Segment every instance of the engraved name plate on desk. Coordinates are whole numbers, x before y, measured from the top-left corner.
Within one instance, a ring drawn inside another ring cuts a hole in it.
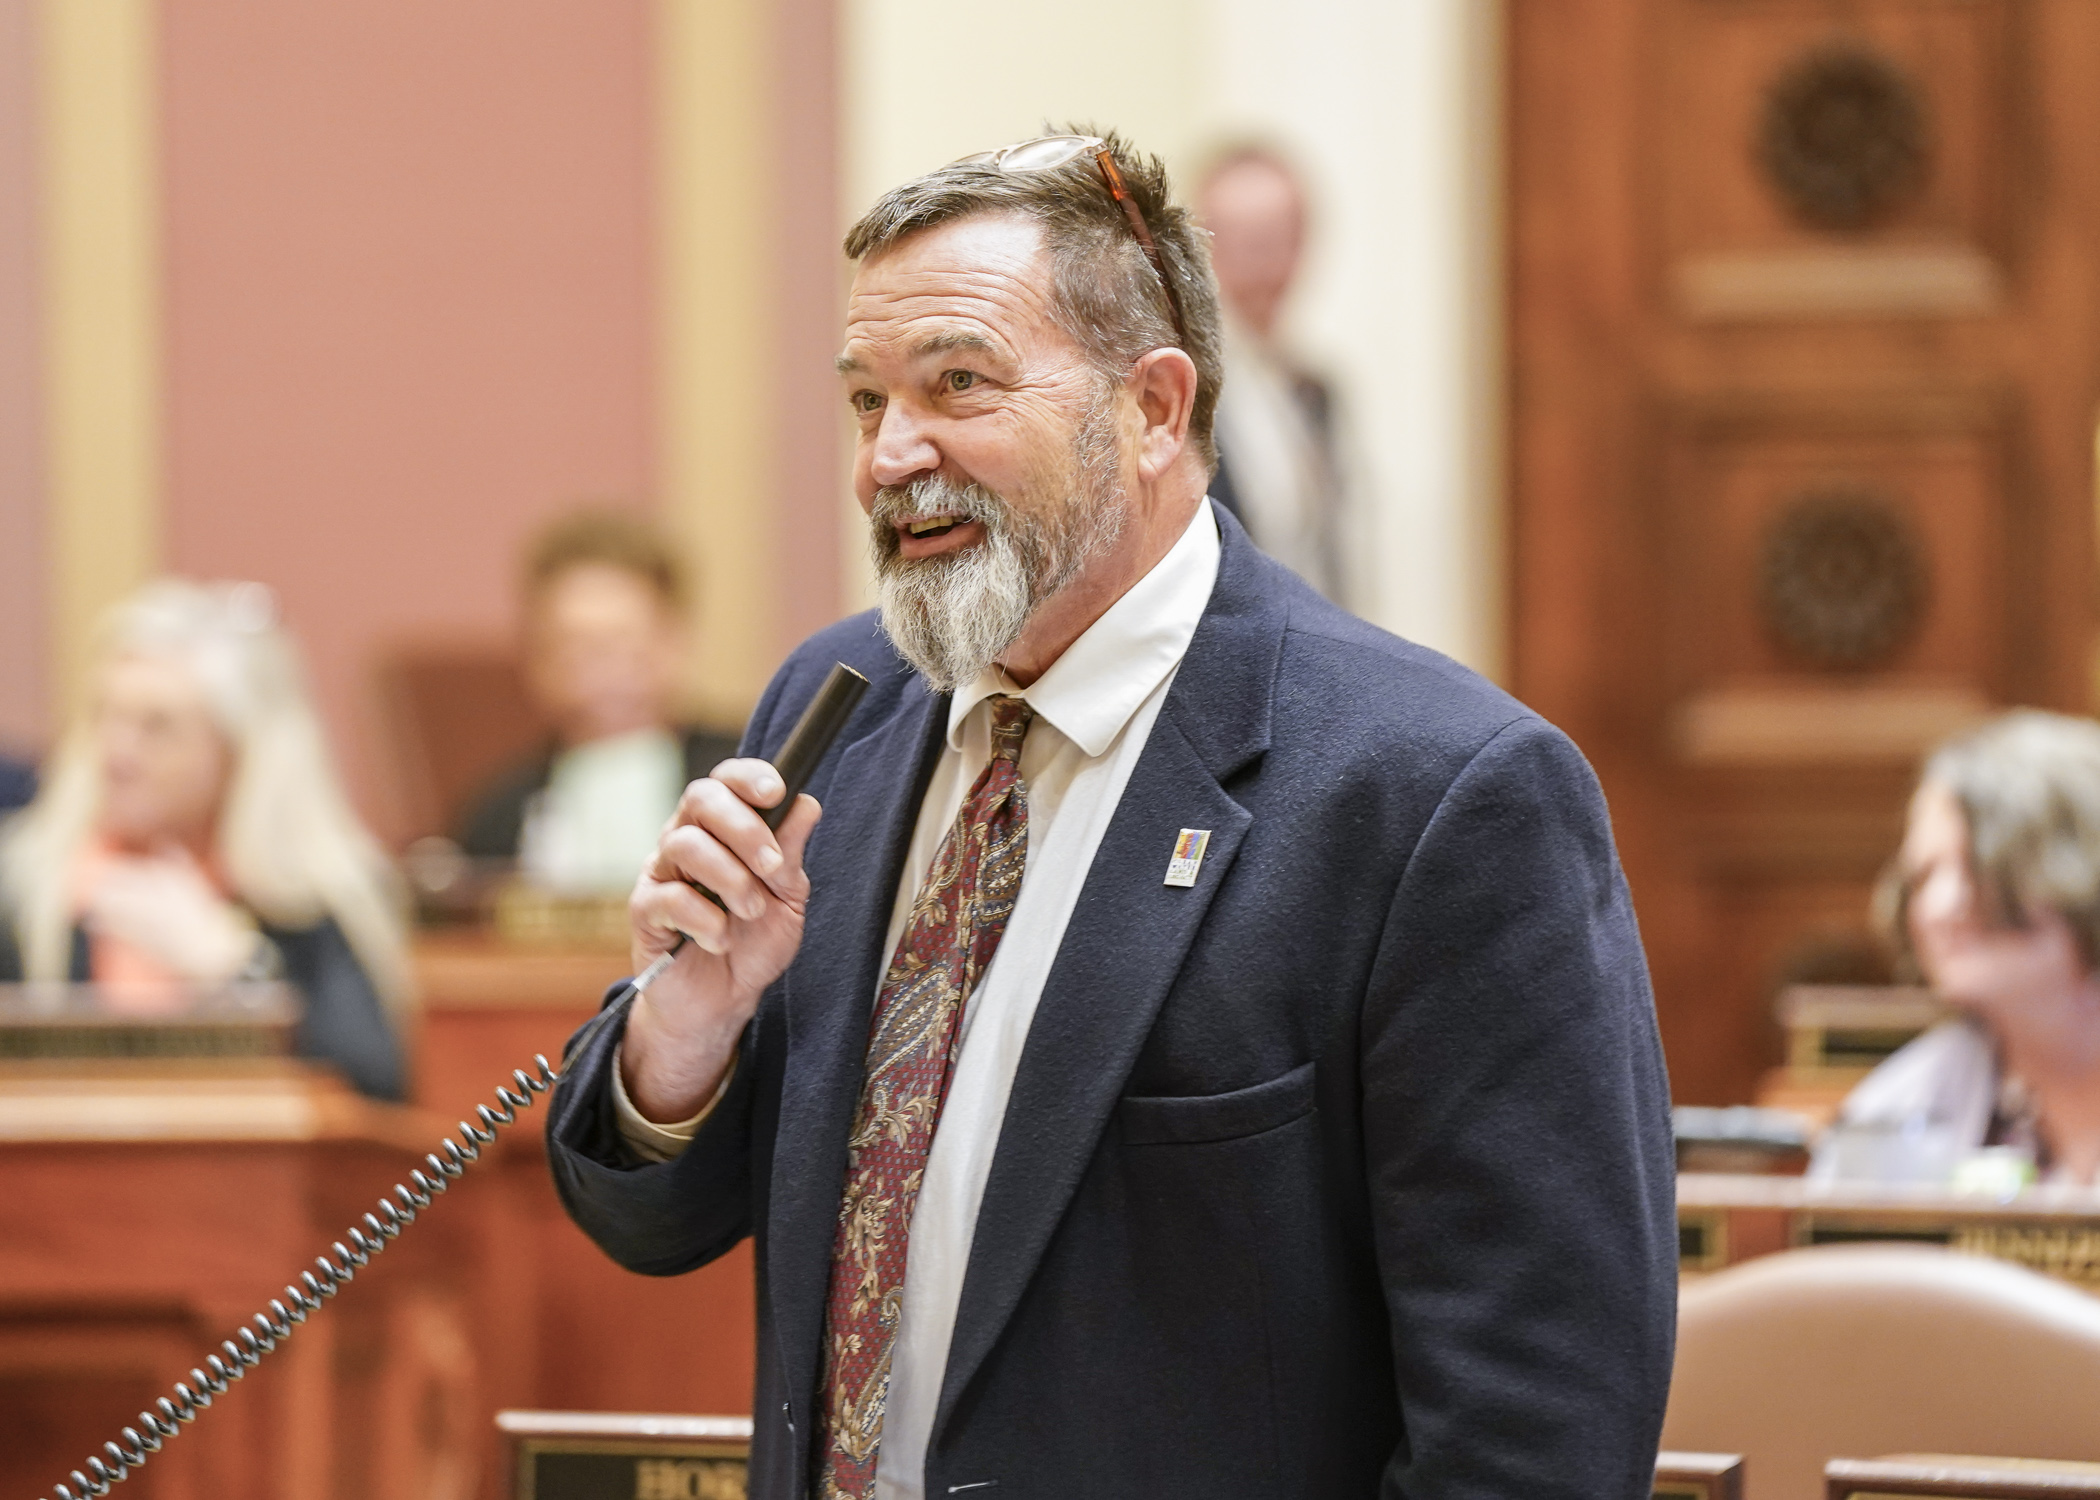
[[[247,1058],[287,1056],[303,1007],[295,989],[277,982],[237,982],[221,985],[175,986],[164,992],[133,993],[85,983],[0,983],[0,1061]]]
[[[504,1411],[496,1419],[512,1450],[513,1500],[744,1500],[751,1425],[748,1417],[617,1413]]]

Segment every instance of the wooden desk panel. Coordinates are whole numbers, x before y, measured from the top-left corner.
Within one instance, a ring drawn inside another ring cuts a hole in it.
[[[1659,1453],[1652,1495],[1654,1500],[1742,1500],[1745,1464],[1742,1455],[1664,1450]]]
[[[0,1462],[0,1494],[43,1495],[256,1312],[416,1162],[401,1139],[437,1140],[435,1123],[411,1111],[360,1101],[330,1075],[293,1063],[225,1079],[239,1132],[214,1139],[227,1108],[194,1068],[158,1082],[142,1067],[108,1078],[0,1069]],[[178,1500],[404,1495],[426,1500],[468,1500],[490,1466],[474,1410],[475,1358],[470,1263],[459,1232],[467,1215],[441,1204],[157,1456],[125,1492]]]
[[[510,1139],[486,1181],[467,1185],[487,1203],[480,1215],[483,1275],[511,1312],[518,1365],[491,1373],[485,1400],[490,1422],[497,1407],[601,1411],[674,1410],[749,1413],[756,1331],[753,1263],[749,1241],[709,1267],[677,1278],[648,1278],[621,1270],[569,1222],[554,1193],[543,1155],[542,1119]],[[416,1102],[456,1119],[539,1051],[558,1065],[562,1043],[595,1012],[605,987],[630,972],[624,952],[507,947],[483,936],[448,935],[421,941],[416,955],[424,1009],[416,1071]]]
[[[486,1099],[497,1084],[540,1052],[559,1065],[561,1047],[573,1031],[595,1013],[606,987],[631,972],[624,951],[510,947],[482,934],[447,934],[418,941],[414,963],[423,1006],[415,1057],[415,1101],[450,1117]]]

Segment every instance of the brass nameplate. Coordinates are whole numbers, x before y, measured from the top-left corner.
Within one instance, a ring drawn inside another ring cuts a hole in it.
[[[2001,1225],[1980,1222],[1959,1226],[1951,1241],[1953,1249],[2018,1264],[2046,1276],[2087,1286],[2100,1285],[2100,1231],[2089,1224],[2058,1225],[2054,1224]]]
[[[208,1058],[280,1056],[289,1051],[285,1028],[251,1024],[120,1025],[55,1025],[33,1027],[15,1026],[0,1027],[0,1059]]]
[[[1727,1263],[1727,1217],[1723,1212],[1705,1213],[1680,1209],[1678,1220],[1680,1270],[1705,1271],[1716,1269]]]
[[[127,1009],[117,997],[93,984],[0,984],[0,1061],[255,1058],[288,1055],[303,1006],[295,992],[279,982],[238,983],[192,987],[167,997],[167,1011],[145,1016]]]
[[[660,1440],[636,1441],[597,1441],[577,1439],[526,1439],[519,1445],[516,1500],[746,1500],[747,1464],[741,1444]]]

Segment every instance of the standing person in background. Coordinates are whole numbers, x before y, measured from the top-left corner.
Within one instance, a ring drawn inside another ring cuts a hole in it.
[[[98,982],[114,1009],[147,1016],[179,1007],[188,986],[280,977],[300,990],[305,1006],[297,1050],[337,1064],[365,1094],[398,1099],[405,1085],[400,1037],[409,991],[405,936],[389,864],[342,794],[290,640],[276,624],[270,593],[256,583],[203,585],[167,580],[140,591],[107,618],[85,708],[54,754],[40,794],[0,840],[0,980]]]
[[[1226,150],[1200,179],[1194,205],[1198,219],[1212,234],[1212,259],[1225,315],[1225,375],[1215,423],[1220,463],[1209,492],[1239,518],[1255,542],[1338,604],[1361,611],[1366,591],[1352,566],[1362,547],[1355,534],[1331,387],[1292,353],[1283,336],[1282,313],[1302,261],[1308,218],[1304,189],[1293,167],[1267,147],[1248,145]]]
[[[515,859],[528,880],[549,889],[579,895],[623,893],[652,850],[685,785],[736,753],[736,736],[677,724],[673,709],[684,652],[685,583],[676,556],[658,529],[645,520],[615,512],[586,512],[558,521],[541,534],[528,553],[524,582],[526,675],[531,694],[554,731],[554,742],[494,780],[469,812],[457,836],[465,853],[476,858]]]

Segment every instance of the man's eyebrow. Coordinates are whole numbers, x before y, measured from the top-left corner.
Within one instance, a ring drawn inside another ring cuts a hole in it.
[[[966,329],[951,329],[933,332],[914,343],[909,350],[909,358],[919,359],[957,352],[970,352],[996,357],[1003,355],[1004,351],[1000,345],[984,334]],[[840,353],[834,360],[835,371],[842,377],[862,371],[866,366],[852,353]]]
[[[1001,352],[996,344],[984,334],[965,329],[951,329],[931,333],[914,345],[911,352],[914,358],[954,352],[970,352],[993,355]]]

